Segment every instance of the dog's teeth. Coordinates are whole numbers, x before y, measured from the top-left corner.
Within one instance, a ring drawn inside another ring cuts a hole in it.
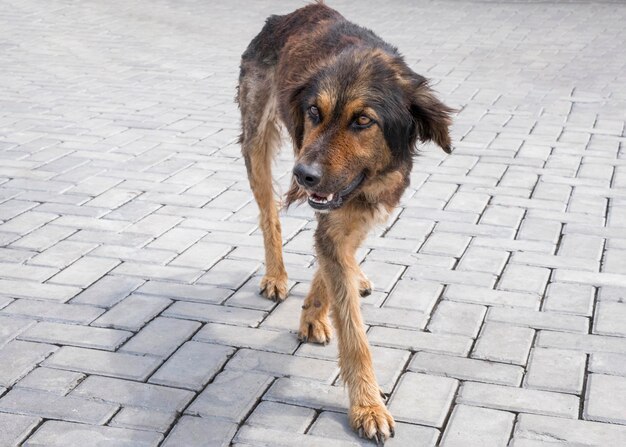
[[[333,198],[333,194],[329,194],[326,198],[327,201],[331,201]]]

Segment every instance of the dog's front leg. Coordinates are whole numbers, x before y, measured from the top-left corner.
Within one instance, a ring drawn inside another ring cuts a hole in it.
[[[336,215],[332,217],[324,215],[320,217],[316,237],[316,246],[319,258],[320,270],[332,303],[334,325],[338,336],[340,374],[348,388],[350,402],[349,419],[352,426],[362,436],[374,439],[380,444],[394,433],[394,421],[382,399],[373,368],[371,355],[360,310],[360,293],[361,271],[355,259],[356,250],[364,238],[368,229],[366,223],[358,220],[343,219]]]

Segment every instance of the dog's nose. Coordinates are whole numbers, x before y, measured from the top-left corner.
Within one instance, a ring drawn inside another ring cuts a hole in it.
[[[322,174],[322,170],[320,165],[318,163],[314,163],[310,165],[299,163],[294,168],[293,172],[298,182],[303,186],[310,188],[314,187],[320,182]]]

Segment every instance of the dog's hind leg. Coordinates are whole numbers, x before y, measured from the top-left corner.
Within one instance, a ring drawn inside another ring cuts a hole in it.
[[[274,194],[271,170],[274,155],[280,145],[280,133],[277,124],[277,107],[271,73],[266,72],[261,76],[253,70],[248,70],[248,75],[242,75],[239,87],[238,100],[242,114],[242,128],[241,143],[250,185],[260,211],[260,225],[264,240],[266,273],[260,284],[260,292],[269,299],[278,301],[286,298],[288,289],[286,272],[283,261],[281,228],[278,212],[278,207]]]

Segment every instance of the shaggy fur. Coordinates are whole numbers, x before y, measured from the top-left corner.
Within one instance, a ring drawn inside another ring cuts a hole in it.
[[[302,309],[299,333],[300,340],[326,344],[331,338],[330,313],[338,336],[340,370],[350,396],[349,422],[361,435],[381,443],[394,434],[394,420],[386,408],[376,380],[359,304],[359,296],[369,294],[372,286],[355,259],[355,253],[373,225],[384,220],[396,205],[407,186],[418,141],[433,141],[447,152],[451,149],[449,131],[451,110],[434,96],[425,78],[411,71],[396,49],[368,30],[349,22],[336,11],[318,2],[287,15],[269,17],[263,29],[252,41],[242,57],[237,99],[242,113],[241,143],[251,187],[260,210],[260,225],[264,236],[266,273],[261,282],[261,293],[271,300],[283,300],[287,294],[287,276],[282,257],[282,238],[277,205],[272,190],[271,163],[279,144],[279,120],[292,138],[296,161],[292,185],[285,198],[287,203],[306,200],[317,212],[318,225],[315,234],[315,245],[319,266]]]

